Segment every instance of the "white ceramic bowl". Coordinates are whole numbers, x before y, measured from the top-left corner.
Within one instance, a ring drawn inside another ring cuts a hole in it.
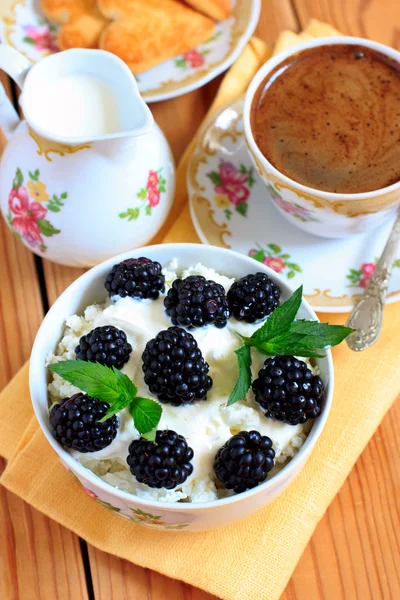
[[[34,411],[45,436],[65,467],[88,495],[107,508],[127,519],[161,530],[177,530],[192,531],[205,530],[237,521],[256,511],[276,498],[296,476],[307,460],[326,423],[331,405],[333,390],[333,365],[330,351],[326,351],[326,357],[317,360],[326,389],[324,404],[321,416],[315,421],[306,441],[296,456],[277,474],[256,488],[228,498],[210,502],[169,504],[146,500],[110,486],[76,461],[52,436],[49,424],[47,387],[48,377],[45,361],[48,352],[53,352],[62,335],[66,316],[82,313],[87,305],[105,300],[107,295],[104,286],[104,278],[113,265],[129,257],[145,256],[164,264],[177,257],[181,268],[200,262],[227,276],[238,278],[257,271],[264,272],[279,285],[284,301],[294,292],[283,278],[267,267],[248,257],[226,249],[196,244],[167,244],[134,250],[106,261],[93,268],[79,278],[59,297],[46,316],[36,337],[32,352],[30,366],[30,388]],[[317,320],[317,316],[304,299],[298,317]]]

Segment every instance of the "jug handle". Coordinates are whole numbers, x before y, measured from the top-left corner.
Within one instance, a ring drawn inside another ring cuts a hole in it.
[[[22,89],[25,78],[32,65],[24,56],[14,49],[4,44],[0,44],[0,69],[4,71],[15,81],[18,86]],[[0,82],[0,125],[7,140],[12,136],[20,121],[20,118],[11,101],[8,97],[3,86]]]

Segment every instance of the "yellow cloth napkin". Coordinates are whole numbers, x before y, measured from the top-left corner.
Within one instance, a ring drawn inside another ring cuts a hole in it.
[[[332,411],[325,429],[312,455],[298,477],[284,493],[269,506],[237,524],[205,533],[165,533],[147,529],[127,522],[105,510],[84,494],[61,465],[39,429],[30,405],[26,365],[0,396],[0,453],[10,460],[0,482],[50,517],[67,527],[98,548],[177,579],[183,580],[227,600],[242,600],[246,598],[277,600],[284,589],[302,552],[319,520],[344,481],[356,460],[400,390],[400,350],[397,342],[400,329],[400,312],[397,304],[386,307],[384,330],[378,344],[361,354],[352,353],[344,344],[334,350],[336,388]],[[243,92],[255,71],[268,55],[268,48],[258,40],[252,40],[239,60],[226,77],[212,109],[216,109]],[[196,240],[185,201],[185,170],[192,146],[183,159],[178,172],[178,194],[170,231],[164,230],[165,241]],[[303,38],[334,33],[330,27],[313,21],[302,34]],[[287,31],[278,41],[277,47],[297,42],[299,37]],[[343,316],[331,315],[328,321],[335,323],[343,322]]]

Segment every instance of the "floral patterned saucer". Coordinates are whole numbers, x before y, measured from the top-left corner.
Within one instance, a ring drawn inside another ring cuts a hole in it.
[[[274,204],[291,212],[300,222],[314,219],[312,212],[298,204],[286,204],[277,191],[271,187],[268,192],[253,166],[244,142],[242,120],[243,101],[240,99],[220,111],[204,129],[188,168],[188,186],[192,219],[197,232],[203,243],[229,248],[251,256],[291,280],[294,287],[304,283],[304,295],[317,312],[349,312],[371,277],[391,229],[393,219],[377,230],[343,239],[330,239],[312,236],[293,226],[280,215]],[[400,301],[400,257],[395,263],[389,287],[388,302]]]
[[[140,75],[137,79],[141,94],[147,102],[159,101],[178,96],[198,88],[205,84],[229,67],[237,59],[256,27],[260,12],[261,0],[232,0],[234,7],[232,16],[217,25],[216,32],[212,38],[195,49],[168,61]],[[0,37],[1,41],[14,47],[32,61],[36,62],[48,54],[57,51],[57,27],[49,23],[41,13],[38,0],[2,0],[0,11]]]

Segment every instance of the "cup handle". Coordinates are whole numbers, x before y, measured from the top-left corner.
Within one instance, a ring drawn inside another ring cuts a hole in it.
[[[18,86],[22,89],[25,78],[32,65],[24,56],[11,47],[1,44],[0,47],[0,69],[4,71],[15,81]],[[6,93],[2,84],[0,84],[0,125],[7,140],[12,136],[20,121],[20,118],[12,103]]]

